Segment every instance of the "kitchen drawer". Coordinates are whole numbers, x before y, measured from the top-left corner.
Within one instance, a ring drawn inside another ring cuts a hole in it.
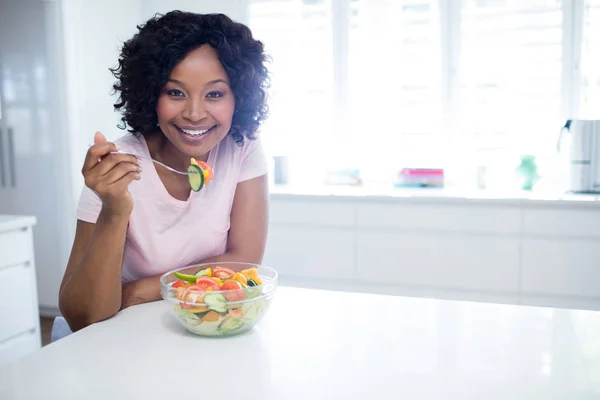
[[[316,227],[353,227],[355,223],[355,206],[350,204],[342,204],[338,202],[328,202],[312,200],[300,201],[270,200],[270,213],[269,217],[272,224],[288,224]]]
[[[523,239],[522,250],[522,292],[527,295],[574,296],[600,299],[600,241],[594,240],[574,240],[547,238]]]
[[[0,269],[0,292],[4,300],[0,306],[0,342],[24,332],[33,329],[37,326],[37,309],[38,305],[34,303],[36,296],[36,283],[33,267],[29,264],[21,264]]]
[[[600,238],[600,211],[593,209],[586,209],[582,210],[558,208],[550,208],[548,209],[529,209],[524,211],[523,220],[523,229],[525,235],[535,235],[561,237],[579,237]]]
[[[521,227],[521,211],[516,207],[506,207],[486,205],[445,205],[439,204],[435,205],[395,204],[362,204],[357,207],[357,224],[358,228],[395,230],[400,231],[410,231],[459,232],[463,233],[512,234],[520,233]]]
[[[300,227],[284,227],[280,226],[270,229],[264,263],[276,269],[283,278],[290,277],[315,278],[352,278],[354,274],[354,262],[355,258],[354,245],[354,233],[341,229],[312,228]]]
[[[408,285],[441,289],[462,289],[511,293],[518,293],[519,265],[519,239],[507,237],[481,237],[426,233],[375,233],[367,232],[358,234],[357,245],[358,273],[364,281],[374,283]]]
[[[4,267],[14,265],[32,260],[32,239],[31,230],[28,228],[15,229],[17,230],[0,231],[0,269]]]
[[[0,343],[0,365],[7,364],[17,360],[41,348],[39,337],[34,330],[24,333],[7,341]]]

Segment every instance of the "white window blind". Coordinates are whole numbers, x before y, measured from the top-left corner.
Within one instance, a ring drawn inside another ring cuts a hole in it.
[[[554,139],[560,127],[562,100],[561,86],[562,78],[562,12],[561,1],[554,0],[463,0],[460,17],[460,92],[455,100],[459,102],[459,130],[462,134],[463,161],[469,163],[469,167],[483,166],[496,173],[496,179],[506,179],[514,175],[514,168],[520,156],[526,154],[542,155],[555,150]]]
[[[349,38],[349,86],[350,132],[356,148],[361,150],[361,169],[366,172],[372,169],[373,175],[383,175],[384,170],[392,171],[402,167],[438,166],[435,155],[440,148],[440,132],[442,120],[441,87],[442,68],[441,64],[440,21],[438,0],[357,0],[351,2]]]
[[[333,131],[331,126],[333,111],[333,75],[332,12],[330,0],[252,0],[249,5],[249,23],[254,35],[265,44],[266,50],[272,58],[271,68],[272,78],[269,96],[270,116],[262,131],[270,154],[291,156],[303,153],[313,147],[320,137],[327,137]]]
[[[600,118],[600,0],[585,0],[583,14],[582,48],[581,51],[581,75],[580,98],[581,115],[590,118]]]
[[[401,167],[445,168],[448,185],[471,187],[477,184],[477,171],[487,170],[488,187],[515,186],[515,168],[521,156],[529,154],[536,156],[543,175],[550,176],[556,172],[546,167],[556,160],[556,141],[560,129],[573,110],[600,114],[600,20],[600,0],[247,0],[249,4],[249,22],[254,34],[264,42],[273,59],[273,87],[270,94],[271,116],[263,132],[273,155],[285,154],[300,160],[292,163],[293,168],[312,168],[310,179],[317,182],[332,161],[343,165],[348,160],[360,168],[366,183],[391,179]]]

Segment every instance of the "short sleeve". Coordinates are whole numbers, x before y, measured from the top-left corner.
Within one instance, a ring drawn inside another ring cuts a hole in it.
[[[238,182],[242,182],[248,180],[267,174],[268,170],[268,164],[263,146],[260,137],[253,140],[246,139],[243,149],[243,153],[241,167]]]
[[[81,193],[76,212],[76,218],[85,222],[96,223],[98,217],[101,211],[102,206],[102,202],[100,199],[91,189],[84,185]]]

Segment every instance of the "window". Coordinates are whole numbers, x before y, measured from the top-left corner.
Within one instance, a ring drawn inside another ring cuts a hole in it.
[[[292,183],[313,183],[323,177],[327,169],[347,167],[360,168],[365,184],[391,184],[401,167],[445,168],[447,186],[458,188],[476,187],[478,171],[487,171],[488,188],[517,189],[515,169],[522,155],[536,155],[543,176],[556,175],[550,166],[557,160],[556,139],[565,119],[586,115],[600,119],[600,53],[593,50],[600,48],[600,0],[573,1],[569,0],[249,0],[249,25],[274,59],[270,119],[263,130],[270,154],[290,156]]]
[[[264,140],[267,151],[270,155],[287,156],[296,159],[305,154],[315,154],[314,160],[324,159],[330,146],[322,146],[323,153],[319,154],[315,144],[332,136],[333,129],[332,124],[334,108],[333,93],[333,78],[332,5],[330,0],[251,0],[249,8],[249,17],[253,35],[264,42],[267,51],[271,57],[271,89],[269,95],[270,116],[263,129]],[[306,171],[296,174],[293,179],[297,181],[310,174],[310,168],[322,174],[323,166],[305,162]]]
[[[463,0],[460,15],[459,91],[453,99],[458,113],[457,127],[459,132],[457,145],[452,151],[460,153],[464,173],[479,167],[486,168],[493,187],[504,188],[514,183],[514,167],[519,163],[520,155],[533,154],[545,161],[556,149],[556,135],[561,126],[562,94],[562,47],[563,25],[562,5],[560,0]]]
[[[348,58],[349,62],[348,97],[349,117],[348,138],[353,144],[354,154],[360,154],[358,165],[368,181],[375,182],[389,178],[385,171],[394,171],[400,167],[438,166],[440,152],[444,147],[441,131],[443,115],[442,111],[441,82],[442,77],[440,32],[441,24],[437,0],[357,0],[351,2]]]
[[[581,115],[591,118],[600,118],[600,0],[586,0],[584,4],[583,17],[581,74],[580,99]]]

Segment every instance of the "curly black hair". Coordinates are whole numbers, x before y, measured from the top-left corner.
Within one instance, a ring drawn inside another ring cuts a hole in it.
[[[249,28],[243,24],[235,22],[224,14],[198,14],[176,10],[163,14],[157,14],[144,24],[137,26],[138,32],[129,40],[124,43],[116,68],[109,68],[117,80],[113,86],[114,92],[119,94],[119,100],[114,104],[115,110],[121,110],[123,115],[121,129],[126,129],[136,135],[147,135],[156,131],[157,124],[156,105],[161,91],[166,83],[173,68],[191,51],[205,44],[209,45],[215,49],[221,63],[229,78],[232,91],[235,97],[236,105],[231,128],[229,133],[238,144],[243,144],[244,138],[253,139],[260,125],[267,117],[266,92],[269,85],[269,73],[265,65],[268,59],[262,43],[254,38]]]

